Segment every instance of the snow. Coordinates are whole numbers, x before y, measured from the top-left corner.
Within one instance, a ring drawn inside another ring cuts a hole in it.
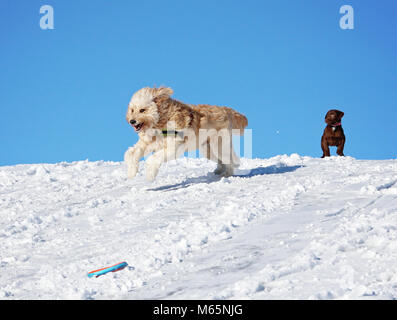
[[[135,180],[126,180],[126,167],[123,163],[82,161],[69,163],[21,165],[0,167],[0,299],[397,299],[397,172],[397,160],[359,160],[349,157],[334,157],[318,159],[291,154],[265,159],[243,159],[236,176],[220,179],[212,174],[215,164],[203,159],[182,158],[162,166],[159,175],[152,184],[145,180],[143,160]],[[86,277],[89,271],[124,261],[130,265],[121,271],[94,278]]]

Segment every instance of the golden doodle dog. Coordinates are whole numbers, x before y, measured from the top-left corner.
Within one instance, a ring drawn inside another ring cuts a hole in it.
[[[133,127],[139,136],[138,142],[127,150],[124,157],[128,170],[128,178],[133,179],[137,173],[139,160],[143,157],[153,153],[146,161],[146,176],[149,181],[154,180],[162,163],[176,158],[187,152],[198,150],[207,158],[218,163],[214,173],[219,175],[228,176],[233,175],[235,169],[239,164],[239,159],[233,149],[232,142],[232,134],[242,135],[248,123],[247,118],[243,115],[230,108],[203,104],[199,105],[189,105],[171,98],[173,92],[172,88],[163,87],[155,88],[145,87],[136,92],[131,98],[126,115],[127,122]]]

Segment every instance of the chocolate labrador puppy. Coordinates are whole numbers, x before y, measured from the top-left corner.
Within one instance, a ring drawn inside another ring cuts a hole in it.
[[[344,156],[344,153],[343,153],[345,141],[346,140],[343,129],[341,124],[341,120],[344,115],[344,112],[337,110],[333,109],[328,111],[325,117],[325,121],[327,125],[324,131],[321,141],[321,145],[323,152],[322,158],[330,156],[330,151],[329,146],[337,146],[337,154],[340,156]]]

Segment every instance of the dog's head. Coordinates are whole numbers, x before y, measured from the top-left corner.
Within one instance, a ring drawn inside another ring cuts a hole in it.
[[[327,123],[329,125],[334,125],[340,123],[344,115],[344,112],[334,109],[328,111],[325,117],[325,123]]]
[[[160,116],[158,106],[163,101],[169,99],[173,92],[171,88],[162,87],[156,88],[145,87],[137,91],[132,97],[130,102],[128,106],[126,117],[128,123],[133,126],[136,132],[145,131],[143,130],[149,129],[155,126],[159,120]]]

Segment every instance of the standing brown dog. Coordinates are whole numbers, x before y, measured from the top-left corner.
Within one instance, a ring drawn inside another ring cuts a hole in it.
[[[333,109],[328,111],[325,117],[325,121],[327,125],[324,131],[321,141],[321,145],[323,152],[322,158],[330,156],[330,151],[329,146],[337,146],[337,154],[340,156],[344,156],[344,153],[343,153],[345,141],[346,140],[343,129],[341,124],[341,120],[344,115],[344,112],[337,110]]]

